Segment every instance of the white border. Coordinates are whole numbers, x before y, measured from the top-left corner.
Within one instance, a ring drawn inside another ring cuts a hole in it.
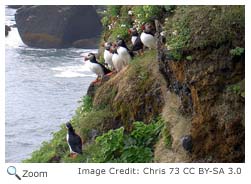
[[[204,0],[162,0],[154,1],[146,0],[142,1],[136,0],[122,0],[115,2],[114,0],[92,1],[68,0],[61,1],[59,0],[22,0],[11,0],[7,1],[0,1],[1,7],[0,15],[1,25],[1,29],[0,33],[2,40],[0,48],[0,55],[1,59],[0,64],[0,84],[1,88],[0,97],[0,142],[1,140],[0,149],[0,169],[1,183],[4,181],[9,184],[13,183],[17,183],[16,177],[7,175],[6,170],[10,163],[5,164],[5,116],[4,112],[5,96],[4,97],[5,89],[5,66],[4,51],[5,53],[4,44],[4,17],[5,15],[4,6],[7,5],[23,4],[28,5],[49,5],[56,4],[60,5],[91,4],[101,5],[106,4],[136,4],[140,5],[144,4],[159,5],[165,4],[188,5],[246,5],[245,9],[246,17],[246,44],[245,48],[246,52],[246,66],[245,70],[246,76],[246,95],[245,100],[246,106],[245,110],[246,126],[246,147],[246,162],[242,164],[200,164],[196,163],[184,164],[12,164],[17,167],[19,172],[23,169],[38,170],[42,171],[46,170],[50,173],[50,178],[44,179],[31,178],[20,181],[27,184],[32,183],[37,183],[35,184],[44,183],[68,182],[87,183],[91,182],[94,183],[126,183],[130,182],[135,183],[155,183],[153,182],[174,183],[211,183],[213,182],[218,183],[246,183],[250,182],[251,169],[250,168],[250,151],[251,147],[250,142],[250,125],[251,121],[250,110],[250,96],[251,92],[250,83],[250,78],[251,72],[249,72],[251,63],[249,51],[250,49],[251,7],[248,0],[243,0],[239,1],[235,0],[212,0],[208,1]],[[108,168],[113,166],[122,168],[131,167],[141,168],[147,166],[152,167],[192,167],[221,167],[225,168],[232,167],[241,167],[244,173],[240,176],[236,175],[197,175],[181,176],[159,175],[144,176],[146,175],[137,176],[131,175],[132,176],[109,175],[100,177],[76,175],[76,169],[79,167],[83,167]]]

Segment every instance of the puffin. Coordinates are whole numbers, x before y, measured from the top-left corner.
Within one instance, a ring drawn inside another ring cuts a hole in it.
[[[108,65],[109,69],[113,70],[114,68],[113,62],[112,61],[112,57],[113,55],[110,51],[110,47],[111,49],[112,43],[110,42],[106,42],[104,45],[105,49],[104,52],[104,56],[105,64]]]
[[[95,54],[91,53],[89,53],[84,59],[85,62],[88,62],[89,66],[89,69],[94,73],[97,75],[97,79],[94,81],[92,82],[95,83],[99,81],[99,76],[101,79],[102,80],[105,74],[106,75],[112,73],[111,70],[108,69],[103,65],[96,60]]]
[[[117,73],[118,72],[120,71],[125,67],[123,58],[118,54],[117,50],[116,45],[113,45],[110,49],[111,54],[112,52],[112,60],[114,67]]]
[[[132,51],[139,51],[140,54],[143,50],[143,46],[144,46],[140,38],[140,36],[136,28],[134,27],[135,28],[130,28],[128,32],[132,35],[131,40],[133,47],[132,46]]]
[[[67,142],[70,150],[70,157],[75,158],[78,154],[82,154],[82,141],[79,135],[76,134],[70,122],[67,122],[66,125],[66,127],[68,130],[66,137]]]
[[[152,25],[153,24],[147,23],[145,23],[142,27],[143,32],[141,33],[140,38],[143,44],[150,49],[156,49],[157,47],[156,41],[154,37],[154,29]]]
[[[132,58],[134,56],[132,51],[129,50],[125,42],[122,38],[117,38],[116,44],[117,46],[117,52],[119,56],[123,61],[123,65],[126,66],[128,65]]]

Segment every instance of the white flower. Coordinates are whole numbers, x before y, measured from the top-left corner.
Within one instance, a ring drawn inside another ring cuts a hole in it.
[[[131,10],[129,10],[128,13],[128,15],[133,15],[133,11]]]
[[[177,34],[177,30],[175,30],[171,33],[176,36]]]
[[[127,25],[123,24],[119,27],[127,27],[125,26]]]
[[[162,36],[166,36],[166,31],[163,31],[159,34]]]
[[[172,47],[168,45],[167,44],[167,49],[170,50],[172,50]]]

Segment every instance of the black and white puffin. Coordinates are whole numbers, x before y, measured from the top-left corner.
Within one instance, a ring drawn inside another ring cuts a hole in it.
[[[117,43],[117,52],[119,56],[123,59],[123,62],[124,66],[128,65],[131,60],[133,56],[133,52],[129,50],[125,42],[122,38],[117,38],[116,45]]]
[[[141,33],[140,38],[141,40],[144,45],[145,46],[151,49],[156,49],[157,46],[156,41],[154,36],[155,32],[154,34],[154,29],[152,25],[153,24],[147,23],[145,23],[142,27],[143,32]]]
[[[79,135],[76,134],[70,122],[67,122],[66,125],[66,127],[68,130],[66,138],[70,151],[70,156],[74,158],[79,154],[82,154],[82,141]]]
[[[105,64],[107,64],[109,68],[109,69],[113,70],[114,68],[113,62],[112,61],[112,57],[113,55],[110,51],[111,46],[112,48],[112,43],[110,42],[106,42],[104,45],[105,49],[104,52],[104,56]]]
[[[128,32],[132,35],[131,40],[133,47],[132,46],[132,51],[143,51],[143,46],[144,46],[140,38],[140,36],[136,28],[130,28]]]
[[[114,55],[112,55],[112,60],[114,67],[117,73],[118,72],[120,71],[125,67],[123,58],[118,54],[116,45],[114,45],[110,48],[110,52]]]
[[[112,72],[103,65],[96,60],[95,54],[91,53],[90,53],[85,57],[84,61],[88,63],[89,67],[90,70],[97,75],[97,79],[92,83],[95,83],[99,81],[99,76],[102,79],[104,75],[106,75]]]

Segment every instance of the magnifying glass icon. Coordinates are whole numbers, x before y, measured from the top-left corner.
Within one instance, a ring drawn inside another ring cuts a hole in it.
[[[20,180],[21,180],[20,175],[19,177],[16,173],[16,168],[13,166],[9,166],[7,169],[7,173],[10,175],[14,175]]]

